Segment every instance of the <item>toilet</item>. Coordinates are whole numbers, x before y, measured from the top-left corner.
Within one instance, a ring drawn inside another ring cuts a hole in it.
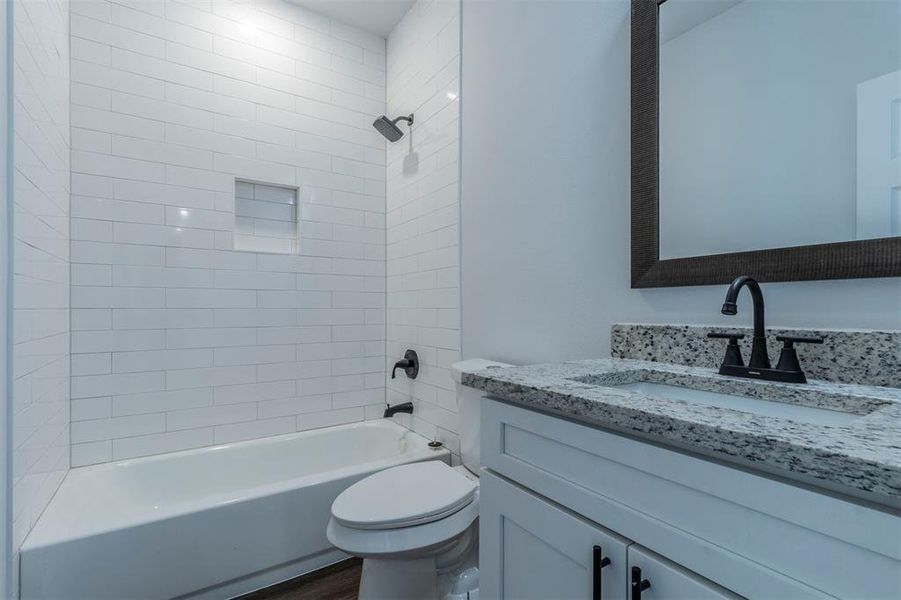
[[[453,467],[439,460],[400,465],[374,474],[352,485],[334,500],[327,530],[328,539],[337,548],[364,559],[359,594],[360,600],[478,600],[479,427],[479,403],[483,393],[460,384],[463,373],[489,368],[501,368],[512,366],[479,358],[454,363],[452,370],[455,379],[460,420],[461,466]]]

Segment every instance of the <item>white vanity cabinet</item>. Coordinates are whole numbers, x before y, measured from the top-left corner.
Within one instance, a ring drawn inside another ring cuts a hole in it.
[[[484,472],[481,481],[480,525],[482,550],[480,596],[487,599],[532,600],[736,600],[740,597],[594,523],[489,472]]]
[[[739,600],[741,597],[636,544],[628,546],[629,595],[631,599],[655,600]]]
[[[532,599],[536,600],[565,599],[622,600],[627,598],[627,540],[486,471],[480,479],[480,539],[481,547],[480,570],[480,598]]]
[[[531,598],[552,600],[589,599],[695,600],[737,598],[799,600],[809,598],[859,598],[893,600],[901,599],[901,517],[898,512],[858,503],[614,433],[487,398],[482,403],[480,538],[480,596],[486,600]],[[611,563],[600,570],[601,588],[594,587],[594,546],[599,546]],[[632,566],[651,584],[639,595],[631,590]]]

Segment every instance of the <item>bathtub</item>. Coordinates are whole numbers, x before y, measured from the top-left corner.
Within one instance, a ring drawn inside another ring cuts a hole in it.
[[[371,473],[398,464],[435,459],[450,460],[446,449],[430,449],[425,439],[388,420],[378,420],[71,470],[23,545],[20,556],[21,596],[26,599],[99,599],[228,598],[317,569],[346,557],[328,543],[325,532],[333,499],[349,485]]]

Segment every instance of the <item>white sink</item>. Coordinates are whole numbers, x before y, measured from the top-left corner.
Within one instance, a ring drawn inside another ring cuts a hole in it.
[[[617,389],[627,390],[648,396],[682,401],[703,406],[713,406],[761,415],[776,417],[814,424],[839,426],[846,425],[859,418],[860,415],[782,402],[767,401],[748,397],[699,390],[663,384],[644,382],[635,382],[624,384],[607,386]]]

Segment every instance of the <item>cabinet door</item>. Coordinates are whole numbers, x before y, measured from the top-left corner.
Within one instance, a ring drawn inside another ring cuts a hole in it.
[[[505,598],[511,600],[623,600],[626,596],[627,540],[487,471],[483,471],[480,480],[480,597],[489,600]]]
[[[628,546],[628,561],[630,600],[736,600],[742,597],[636,544]]]

